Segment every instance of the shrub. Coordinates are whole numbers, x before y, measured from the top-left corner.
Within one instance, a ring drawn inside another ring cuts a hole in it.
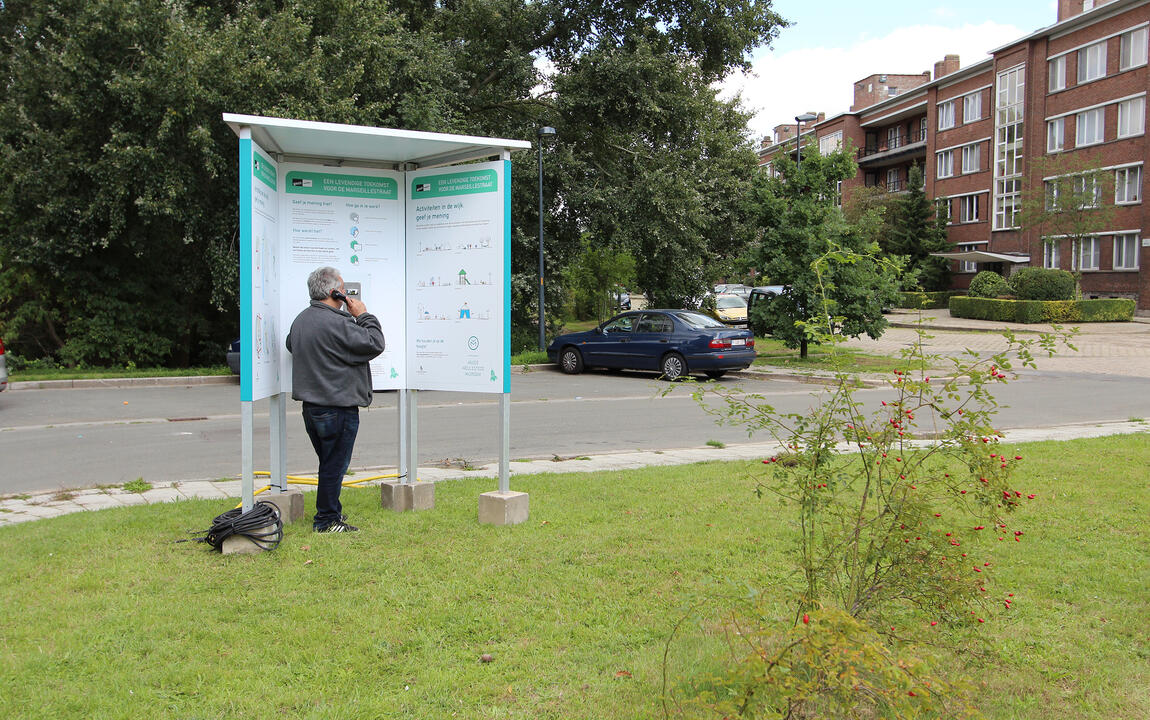
[[[990,271],[981,271],[975,275],[969,286],[968,295],[972,297],[985,298],[994,298],[1000,295],[1008,293],[1010,289],[1005,279],[997,273]]]
[[[948,307],[949,299],[954,296],[965,295],[967,291],[955,290],[937,291],[932,292],[912,291],[901,292],[899,300],[896,306],[900,308],[919,309],[939,309]]]
[[[1076,287],[1074,276],[1066,270],[1033,267],[1020,269],[1012,275],[1008,283],[1014,295],[1021,300],[1067,301],[1075,299]]]
[[[953,297],[949,305],[950,313],[954,317],[1005,322],[1034,323],[1101,322],[1130,321],[1135,310],[1135,301],[1128,299],[1113,299],[1054,301],[1012,300],[966,297]]]

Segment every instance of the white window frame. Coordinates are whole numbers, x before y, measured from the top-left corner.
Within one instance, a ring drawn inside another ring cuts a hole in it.
[[[1105,107],[1100,107],[1076,113],[1075,140],[1075,147],[1083,147],[1102,143],[1105,139]]]
[[[961,169],[963,174],[975,173],[980,171],[980,143],[973,143],[962,147],[962,165]]]
[[[954,154],[953,150],[947,150],[936,153],[936,177],[940,179],[954,176]]]
[[[1072,240],[1072,258],[1071,269],[1078,272],[1099,270],[1101,242],[1097,236]]]
[[[903,144],[900,131],[901,129],[898,125],[894,126],[888,127],[887,132],[887,145],[888,149],[893,149],[901,147]]]
[[[978,121],[982,119],[982,91],[977,91],[963,96],[963,120],[964,124]]]
[[[1056,239],[1043,239],[1043,267],[1049,269],[1060,269],[1060,240]]]
[[[1095,0],[1083,0],[1083,12],[1088,11],[1093,9],[1095,5]]]
[[[1081,199],[1086,197],[1088,193],[1093,195],[1093,202],[1083,202],[1081,209],[1095,209],[1101,207],[1102,199],[1102,185],[1099,181],[1099,177],[1093,173],[1089,175],[1079,175],[1071,178],[1072,189],[1075,197]]]
[[[977,273],[977,261],[960,260],[959,263],[958,273]],[[977,249],[977,244],[960,244],[958,248],[962,251],[971,251]]]
[[[1078,52],[1077,84],[1083,84],[1106,77],[1107,51],[1107,41],[1103,40],[1081,48]]]
[[[997,73],[996,79],[995,100],[995,133],[993,162],[994,180],[992,200],[992,230],[1011,230],[1019,227],[1019,214],[1021,209],[1023,153],[1023,128],[1025,105],[1025,63]]]
[[[1148,60],[1148,38],[1150,34],[1147,27],[1141,27],[1122,34],[1120,42],[1120,57],[1119,70],[1123,71],[1146,65]]]
[[[959,223],[973,223],[979,221],[979,208],[978,195],[969,195],[959,198],[960,204]]]
[[[1066,89],[1066,56],[1062,55],[1049,61],[1048,70],[1048,92],[1054,92]]]
[[[1060,117],[1047,122],[1047,153],[1062,151],[1065,147],[1065,117]]]
[[[1140,237],[1138,233],[1123,233],[1113,235],[1113,246],[1112,264],[1114,270],[1137,270],[1139,267]]]
[[[820,154],[824,156],[828,155],[842,148],[843,132],[840,130],[820,137],[818,141]]]
[[[1145,134],[1145,123],[1146,97],[1142,96],[1123,101],[1118,103],[1118,115],[1117,138],[1123,138],[1139,136]]]
[[[904,188],[901,187],[902,182],[900,175],[899,168],[895,167],[887,169],[886,178],[886,184],[888,192],[897,192]]]
[[[1115,205],[1122,205],[1136,204],[1142,201],[1142,176],[1143,166],[1138,165],[1116,169],[1115,174]]]
[[[938,130],[944,130],[955,127],[955,104],[953,100],[940,103],[937,105],[938,117]]]

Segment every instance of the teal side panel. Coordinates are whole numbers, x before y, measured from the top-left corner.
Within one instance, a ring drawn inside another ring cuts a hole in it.
[[[504,270],[504,354],[503,379],[504,383],[503,392],[510,393],[511,310],[511,164],[510,160],[504,160]]]
[[[253,401],[254,353],[253,314],[252,222],[253,143],[250,139],[242,138],[239,142],[239,190],[240,244],[239,248],[240,266],[240,308],[241,368],[240,379],[241,401]]]

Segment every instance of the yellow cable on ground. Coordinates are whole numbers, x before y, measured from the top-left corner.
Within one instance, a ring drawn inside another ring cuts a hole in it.
[[[355,487],[363,483],[375,480],[400,477],[398,473],[393,473],[349,480],[345,480],[340,484],[344,487]],[[284,476],[289,482],[289,484],[304,485],[315,487],[318,486],[318,480],[311,478],[307,478],[290,475]],[[253,497],[270,490],[272,485],[266,485],[261,488],[254,491]],[[254,471],[253,475],[270,477],[270,472],[266,471]],[[242,506],[242,502],[236,506],[238,508]],[[418,483],[419,479],[417,476],[416,480]]]

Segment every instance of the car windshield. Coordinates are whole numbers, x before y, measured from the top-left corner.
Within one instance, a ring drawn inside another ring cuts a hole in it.
[[[722,309],[742,308],[746,306],[746,302],[740,297],[732,295],[720,296],[716,298],[716,307]]]
[[[693,328],[727,328],[723,323],[707,315],[701,313],[690,311],[681,311],[674,314],[689,326]]]

